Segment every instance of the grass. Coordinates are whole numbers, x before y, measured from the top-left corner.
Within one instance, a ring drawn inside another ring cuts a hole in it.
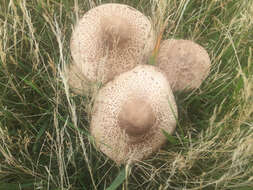
[[[159,16],[168,17],[168,24],[163,35],[163,39],[172,38],[191,39],[205,47],[210,55],[212,63],[211,73],[200,88],[190,93],[177,93],[176,97],[179,111],[179,120],[177,129],[172,139],[168,138],[168,142],[161,150],[144,161],[134,165],[118,166],[101,153],[93,146],[92,139],[89,134],[89,126],[91,105],[90,98],[73,95],[67,88],[65,78],[60,69],[71,62],[69,47],[70,36],[77,19],[93,6],[111,1],[97,1],[33,0],[27,1],[3,0],[0,6],[0,185],[0,189],[41,189],[45,190],[70,189],[81,190],[102,189],[184,189],[225,189],[248,190],[253,188],[253,45],[253,2],[249,0],[240,1],[226,0],[216,1],[212,0],[192,1],[188,0],[170,1],[164,12],[152,16],[152,7],[156,1],[138,1],[124,0],[112,1],[129,4],[149,16],[155,21]]]

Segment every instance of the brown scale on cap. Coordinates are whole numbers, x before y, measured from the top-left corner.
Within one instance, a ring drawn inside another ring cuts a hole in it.
[[[169,81],[173,91],[178,91],[188,89],[195,89],[199,87],[203,81],[207,76],[210,70],[210,59],[208,54],[204,48],[190,40],[181,40],[169,39],[171,40],[166,40],[162,42],[160,48],[157,59],[157,66],[166,74],[168,81]]]

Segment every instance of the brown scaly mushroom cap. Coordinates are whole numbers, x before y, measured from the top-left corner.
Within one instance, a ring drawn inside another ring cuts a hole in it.
[[[140,12],[133,8],[126,5],[109,3],[101,5],[90,10],[79,20],[73,32],[70,45],[71,53],[74,61],[72,69],[75,67],[84,75],[86,79],[92,82],[96,81],[100,81],[104,83],[110,80],[115,76],[123,72],[130,70],[139,64],[146,60],[154,45],[155,38],[151,23],[147,17],[146,17]],[[69,85],[74,88],[78,88],[78,84],[76,87],[74,82]]]
[[[166,142],[166,138],[162,131],[165,130],[168,134],[172,134],[176,126],[177,109],[172,91],[166,78],[157,68],[149,65],[139,65],[133,69],[118,76],[113,80],[106,84],[99,92],[94,104],[94,111],[92,117],[90,130],[99,149],[118,164],[126,163],[128,161],[135,161],[145,158],[158,149]]]
[[[171,40],[166,40],[161,43],[160,49],[157,60],[158,66],[165,73],[173,91],[178,91],[188,89],[194,89],[199,87],[204,79],[206,78],[210,70],[210,59],[205,49],[192,41],[188,40],[181,40],[169,39]]]

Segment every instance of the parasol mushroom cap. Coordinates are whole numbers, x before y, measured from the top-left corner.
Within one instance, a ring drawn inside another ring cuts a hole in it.
[[[189,89],[194,89],[199,87],[203,81],[208,75],[211,65],[209,56],[207,52],[204,48],[192,41],[188,40],[182,40],[170,39],[162,42],[161,44],[159,53],[157,59],[157,66],[165,73],[173,91],[179,91]]]
[[[99,81],[105,83],[113,79],[117,75],[121,73],[132,69],[138,64],[140,64],[147,60],[149,54],[152,50],[155,42],[155,37],[150,20],[139,11],[129,6],[122,4],[110,3],[101,5],[90,10],[80,19],[73,31],[70,44],[71,53],[73,58],[73,66],[82,73],[89,82]],[[76,88],[76,85],[71,87]]]
[[[96,98],[94,105],[94,111],[92,115],[91,126],[91,133],[99,149],[118,164],[139,160],[145,158],[158,149],[166,142],[166,138],[163,132],[165,131],[169,134],[172,134],[176,126],[177,109],[173,94],[166,78],[156,67],[148,65],[139,65],[133,69],[118,76],[101,88]]]

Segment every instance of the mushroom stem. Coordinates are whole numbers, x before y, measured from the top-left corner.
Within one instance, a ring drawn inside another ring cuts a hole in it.
[[[101,24],[102,31],[104,32],[103,34],[103,38],[105,41],[105,42],[107,46],[108,44],[109,50],[111,50],[115,47],[120,47],[122,48],[126,42],[130,39],[131,35],[131,26],[129,22],[125,19],[116,15],[112,17],[104,17]]]
[[[150,129],[154,124],[156,119],[155,120],[155,115],[153,112],[152,108],[149,103],[146,102],[146,101],[139,98],[134,98],[136,99],[131,99],[126,102],[123,106],[120,113],[119,114],[119,126],[130,136],[135,137],[143,135],[145,135]]]

